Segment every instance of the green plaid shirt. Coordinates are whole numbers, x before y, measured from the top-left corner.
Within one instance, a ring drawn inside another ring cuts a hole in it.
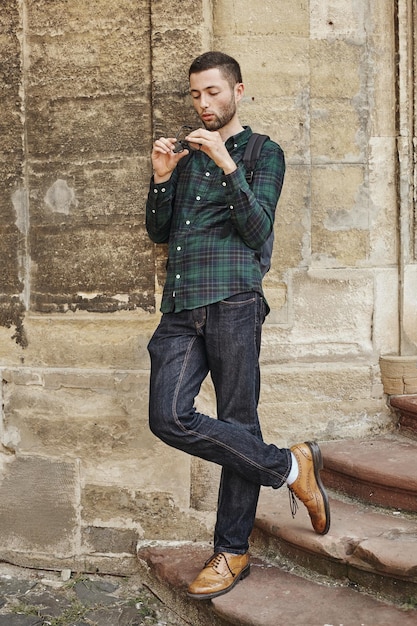
[[[268,237],[273,227],[275,211],[282,187],[285,170],[285,164],[283,152],[279,145],[270,140],[265,142],[255,168],[253,180],[250,187],[245,177],[246,170],[242,161],[245,147],[252,132],[248,126],[241,133],[227,140],[226,147],[239,168],[228,176],[206,155],[200,151],[193,152],[183,166],[179,163],[168,182],[156,185],[152,178],[146,206],[146,227],[151,240],[157,243],[168,243],[167,275],[162,300],[161,311],[165,313],[193,309],[219,301],[238,293],[256,291],[262,294],[262,278],[259,263],[259,250]]]

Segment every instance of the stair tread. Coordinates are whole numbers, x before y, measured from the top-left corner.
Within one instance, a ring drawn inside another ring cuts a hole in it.
[[[404,438],[381,437],[370,440],[347,440],[324,443],[320,445],[324,459],[325,470],[338,472],[350,476],[367,483],[382,485],[404,491],[417,493],[417,441]]]
[[[317,535],[312,529],[307,510],[301,503],[294,520],[292,518],[288,501],[287,489],[281,489],[276,492],[270,489],[262,489],[255,523],[256,528],[269,535],[301,549],[306,552],[363,570],[417,582],[417,530],[415,521],[393,513],[381,513],[364,505],[339,500],[330,497],[331,525],[329,533],[323,536]]]
[[[417,394],[410,394],[412,395],[390,396],[390,404],[396,408],[405,410],[411,413],[415,413],[417,418]]]
[[[204,604],[207,610],[211,610],[224,621],[241,626],[274,626],[281,624],[320,626],[324,624],[342,624],[346,626],[375,626],[390,626],[394,623],[400,626],[410,626],[415,623],[417,613],[413,610],[406,611],[346,587],[324,585],[310,580],[306,580],[259,559],[252,559],[251,575],[238,583],[230,592],[207,603],[196,602],[200,605]],[[157,577],[179,593],[185,595],[186,587],[198,572],[210,553],[210,546],[192,545],[187,544],[179,547],[155,547],[138,550],[138,557],[156,572]]]

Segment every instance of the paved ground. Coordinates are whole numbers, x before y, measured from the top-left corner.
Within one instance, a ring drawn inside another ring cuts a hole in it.
[[[170,610],[143,585],[137,576],[122,578],[110,576],[75,575],[65,571],[61,573],[24,569],[0,563],[0,626],[137,626],[142,625],[153,626],[186,626],[186,623]]]

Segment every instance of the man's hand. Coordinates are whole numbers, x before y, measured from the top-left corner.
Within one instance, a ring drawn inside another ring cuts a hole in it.
[[[237,169],[236,163],[234,162],[225,146],[220,134],[218,131],[211,131],[201,128],[193,131],[186,136],[185,140],[192,144],[192,148],[203,151],[223,170],[225,174],[229,174]]]
[[[179,160],[188,154],[188,149],[180,153],[174,153],[173,149],[177,140],[174,138],[169,138],[161,137],[154,142],[153,148],[151,156],[154,173],[154,179],[155,183],[161,183],[165,182],[169,179]]]

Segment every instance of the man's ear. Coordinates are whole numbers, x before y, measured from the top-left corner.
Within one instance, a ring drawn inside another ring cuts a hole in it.
[[[244,92],[244,84],[242,83],[237,83],[235,86],[234,91],[235,89],[235,94],[236,102],[240,101],[243,96]]]

